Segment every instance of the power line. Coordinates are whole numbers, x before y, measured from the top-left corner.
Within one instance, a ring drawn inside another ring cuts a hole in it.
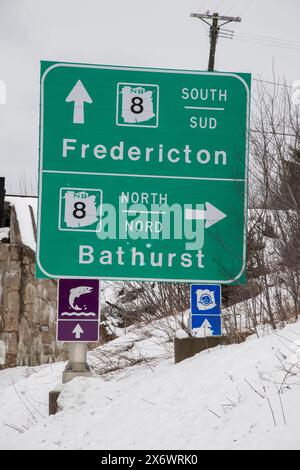
[[[291,50],[295,50],[300,51],[300,45],[299,47],[295,47],[281,44],[266,42],[259,41],[246,39],[240,38],[238,37],[234,39],[238,40],[237,41],[250,43],[259,45],[263,45],[271,47],[278,47]],[[224,36],[220,36],[224,38],[226,37]]]
[[[225,0],[221,0],[221,2],[217,5],[216,10],[216,11],[221,7]]]
[[[252,80],[265,83],[274,85],[281,86],[288,88],[295,88],[291,85],[289,85],[276,82],[265,80],[257,78],[252,78]]]
[[[232,9],[233,11],[233,9],[237,4],[239,1],[240,0],[236,0],[232,6],[225,14],[228,14]]]
[[[207,0],[204,0],[201,5],[200,8],[201,10],[203,8]]]
[[[268,36],[256,34],[241,32],[237,32],[236,34],[244,36],[262,39],[273,41],[278,41],[284,43],[289,43],[299,45],[300,43],[300,41],[297,41],[289,39],[285,39],[272,36]]]
[[[237,33],[234,33],[234,31],[228,32],[224,31],[221,29],[218,36],[222,38],[229,39],[235,39],[238,41],[246,42],[256,44],[270,46],[275,47],[279,47],[287,49],[296,50],[300,50],[300,43],[295,43],[295,44],[287,42],[281,42],[273,40],[260,39],[258,38],[253,37],[253,38],[241,35]]]
[[[240,15],[241,16],[247,11],[250,6],[252,6],[252,4],[253,4],[255,0],[250,0],[249,4],[243,9]]]
[[[221,29],[217,37],[233,40],[234,39],[241,42],[246,42],[259,45],[263,45],[267,46],[284,48],[287,49],[300,51],[300,42],[298,46],[286,43],[287,44],[283,44],[275,42],[266,41],[255,39],[246,38],[238,36],[239,37],[235,37],[233,33],[231,34],[224,34]]]
[[[232,30],[230,30],[226,28],[223,28],[219,31],[225,34],[230,36],[234,34],[238,36],[246,38],[271,42],[278,42],[283,44],[290,45],[300,46],[300,41],[298,41],[287,39],[278,38],[273,36],[268,36],[256,34],[241,32],[236,32]]]
[[[281,132],[267,131],[261,130],[263,131],[252,129],[250,129],[251,132],[256,133],[266,134],[279,135],[289,137],[295,137],[299,138],[300,136],[296,134],[292,134]]]

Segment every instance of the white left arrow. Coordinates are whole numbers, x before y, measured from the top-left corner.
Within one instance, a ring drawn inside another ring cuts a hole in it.
[[[84,124],[84,102],[91,104],[93,102],[91,98],[83,84],[79,79],[67,97],[65,102],[74,102],[73,123],[78,124]]]
[[[224,218],[228,216],[227,215],[208,202],[205,203],[206,209],[204,210],[198,209],[194,209],[186,208],[185,211],[185,219],[188,220],[205,220],[205,228],[208,228],[220,221]]]
[[[81,324],[77,324],[73,331],[72,332],[74,335],[75,333],[75,339],[80,339],[81,336],[84,332],[80,325]]]

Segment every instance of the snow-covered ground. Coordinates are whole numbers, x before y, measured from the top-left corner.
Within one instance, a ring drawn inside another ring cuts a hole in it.
[[[268,335],[258,338],[252,335],[244,344],[220,347],[201,353],[174,366],[172,359],[162,359],[157,367],[135,367],[132,374],[117,373],[108,380],[101,378],[78,378],[63,386],[59,401],[62,411],[51,417],[47,416],[48,392],[59,384],[64,363],[32,368],[18,368],[0,372],[0,449],[7,449],[300,449],[300,342],[300,321],[276,333],[270,331]],[[129,341],[125,335],[115,341]]]

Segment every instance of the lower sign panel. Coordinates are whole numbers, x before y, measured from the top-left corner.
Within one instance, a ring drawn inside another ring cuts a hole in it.
[[[64,342],[99,342],[99,325],[98,321],[88,320],[82,320],[78,321],[74,320],[58,320],[57,325],[57,340]]]
[[[192,332],[201,337],[218,336],[222,336],[222,320],[221,316],[211,315],[191,315],[191,326]]]
[[[159,178],[124,176],[65,174],[44,173],[43,177],[42,212],[40,210],[39,236],[37,256],[37,277],[98,277],[101,271],[101,279],[154,280],[181,282],[244,283],[243,275],[246,261],[245,240],[244,181],[210,181],[188,180],[164,177]]]

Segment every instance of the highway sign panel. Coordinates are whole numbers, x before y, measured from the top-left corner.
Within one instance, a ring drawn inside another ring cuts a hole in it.
[[[41,89],[38,239],[37,246],[37,277],[98,277],[100,272],[103,279],[129,279],[218,283],[241,283],[245,282],[246,240],[248,130],[250,89],[250,75],[243,74],[136,68],[42,62]]]
[[[97,342],[99,338],[100,293],[100,281],[97,279],[86,279],[70,278],[72,279],[60,278],[58,284],[58,298],[57,303],[58,307],[57,328],[57,340],[68,342]]]

